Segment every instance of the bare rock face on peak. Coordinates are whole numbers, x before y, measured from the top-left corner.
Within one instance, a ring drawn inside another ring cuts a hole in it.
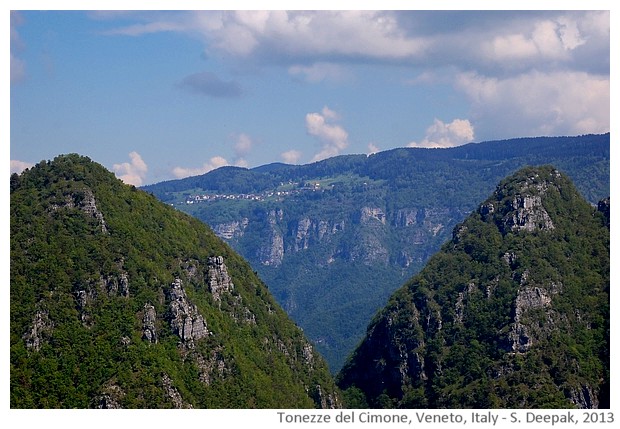
[[[145,192],[124,184],[101,166],[79,155],[65,155],[41,163],[19,175],[11,175],[11,261],[10,296],[11,343],[11,408],[333,408],[342,406],[340,395],[324,361],[301,331],[286,315],[248,264],[201,222],[166,205]]]
[[[145,190],[208,224],[216,234],[247,259],[269,287],[272,294],[328,361],[331,371],[337,373],[364,335],[364,327],[398,287],[421,270],[430,257],[450,238],[454,227],[465,219],[492,192],[499,181],[525,166],[551,164],[569,177],[588,201],[594,204],[609,194],[610,134],[585,136],[525,138],[472,144],[444,149],[400,148],[369,155],[344,155],[305,165],[275,164],[253,168],[223,167],[202,175],[145,186]],[[538,193],[521,192],[502,202],[511,214],[502,221],[501,230],[534,232],[552,230],[558,226]],[[531,178],[523,184],[534,192],[541,183]],[[495,202],[490,202],[487,211],[502,209]]]
[[[369,325],[365,337],[338,376],[339,384],[351,398],[357,398],[357,406],[423,408],[609,408],[609,291],[610,287],[609,230],[609,198],[594,208],[581,197],[567,177],[552,166],[523,169],[501,182],[491,197],[454,229],[452,237],[421,271],[393,295],[388,303]]]

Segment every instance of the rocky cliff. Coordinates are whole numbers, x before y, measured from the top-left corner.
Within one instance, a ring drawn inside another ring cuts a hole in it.
[[[246,262],[228,247],[202,223],[167,206],[146,193],[122,184],[109,172],[85,157],[67,154],[11,177],[11,267],[10,290],[11,342],[11,408],[297,408],[341,406],[340,396],[323,358],[279,306]]]
[[[247,169],[225,167],[201,176],[147,186],[147,190],[163,200],[209,224],[217,234],[245,257],[270,287],[270,291],[326,357],[333,372],[337,371],[362,337],[367,322],[397,287],[417,272],[451,235],[453,228],[493,191],[494,185],[521,166],[551,163],[566,172],[593,204],[609,194],[609,134],[594,136],[524,139],[474,144],[448,149],[398,149],[375,154],[342,156],[307,165],[276,165]],[[526,198],[509,202],[522,209],[503,226],[527,229],[548,222],[547,218],[530,211],[539,206],[539,200]]]
[[[523,169],[500,184],[491,197],[453,231],[453,236],[419,273],[393,295],[387,305],[369,325],[365,338],[339,375],[339,384],[351,394],[360,392],[371,407],[492,408],[596,408],[609,406],[609,237],[608,218],[585,201],[564,174],[551,167]]]

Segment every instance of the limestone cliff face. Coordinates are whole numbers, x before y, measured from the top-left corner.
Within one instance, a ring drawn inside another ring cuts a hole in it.
[[[371,406],[429,407],[433,408],[566,407],[594,408],[607,405],[609,368],[609,231],[605,219],[583,200],[564,176],[552,167],[524,169],[501,183],[493,195],[453,231],[453,236],[418,275],[413,278],[391,298],[388,304],[369,326],[364,340],[339,375],[341,388],[360,388]]]
[[[22,174],[11,176],[11,408],[302,408],[343,406],[339,393],[323,359],[302,332],[284,312],[248,263],[212,233],[205,224],[116,179],[112,173],[80,155],[68,155],[42,162]],[[283,219],[281,211],[275,210],[266,214],[267,224],[276,231]],[[223,231],[231,237],[242,237],[247,223],[242,220]],[[278,260],[272,251],[271,262]]]
[[[464,216],[465,210],[442,205],[430,207],[391,207],[369,203],[358,195],[346,204],[331,206],[320,199],[297,203],[294,198],[261,207],[258,203],[251,212],[241,211],[237,220],[211,224],[214,232],[241,252],[266,280],[279,301],[293,318],[304,321],[305,329],[323,353],[329,355],[337,353],[338,357],[329,359],[333,368],[338,368],[363,334],[363,326],[377,309],[377,303],[368,308],[368,302],[378,298],[371,296],[386,287],[394,287],[416,271],[430,255],[430,249],[443,241],[456,221]],[[335,306],[354,315],[357,320],[331,328],[332,333],[327,336],[321,328],[320,312],[309,310],[315,308],[331,308]],[[364,292],[343,274],[343,264],[349,267],[352,273],[362,269],[374,273],[367,281],[373,283],[371,294]],[[330,298],[333,293],[348,296],[353,303],[345,300]],[[335,344],[348,343],[347,350]],[[308,281],[315,282],[320,279],[320,285]]]

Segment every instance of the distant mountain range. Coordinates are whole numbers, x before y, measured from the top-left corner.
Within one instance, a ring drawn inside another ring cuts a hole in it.
[[[143,188],[165,202],[205,222],[247,260],[269,287],[270,291],[326,358],[333,373],[337,372],[362,338],[367,323],[395,290],[420,270],[452,235],[453,228],[478,206],[502,179],[525,166],[552,165],[571,180],[586,200],[593,204],[610,195],[610,134],[569,137],[526,138],[478,143],[447,149],[400,148],[371,155],[345,155],[306,165],[271,164],[251,169],[224,167],[204,175],[147,186]]]
[[[122,183],[100,165],[78,155],[65,155],[40,163],[19,175],[10,176],[10,215],[10,408],[330,408],[342,406],[340,394],[323,358],[272,297],[250,266],[201,222],[158,201],[153,196]]]
[[[609,134],[605,135],[483,143],[453,150],[395,150],[371,156],[344,156],[305,166],[274,164],[253,169],[224,168],[188,181],[163,183],[162,199],[192,213],[213,216],[213,230],[254,259],[253,267],[202,222],[115,178],[113,174],[84,156],[62,155],[11,176],[10,239],[10,403],[12,408],[564,408],[606,408],[610,406],[610,259]],[[543,159],[550,165],[521,167],[490,183],[502,171]],[[317,348],[330,354],[337,384]],[[304,330],[295,325],[271,294],[277,297]],[[262,281],[254,270],[268,274],[276,286]],[[487,186],[487,196],[471,202]]]
[[[523,169],[501,182],[491,196],[453,230],[452,237],[429,261],[422,271],[397,290],[368,326],[365,337],[338,376],[339,384],[346,392],[349,406],[359,407],[450,408],[610,408],[610,264],[609,199],[602,200],[595,208],[582,198],[567,176],[552,167]]]

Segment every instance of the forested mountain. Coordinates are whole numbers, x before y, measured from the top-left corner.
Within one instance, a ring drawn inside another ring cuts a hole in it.
[[[525,168],[500,183],[490,198],[483,202],[468,218],[453,229],[452,237],[418,274],[397,291],[369,325],[365,337],[339,375],[339,382],[352,404],[359,407],[452,408],[609,408],[610,333],[609,318],[610,268],[609,199],[603,200],[597,209],[583,199],[566,175],[549,166],[535,168]]]
[[[592,204],[609,195],[610,134],[573,137],[528,138],[478,143],[447,149],[424,149],[402,148],[369,155],[349,155],[332,158],[312,164],[296,166],[276,163],[252,169],[224,167],[204,175],[147,186],[147,190],[162,200],[208,223],[216,233],[247,259],[268,285],[275,298],[301,327],[329,362],[332,371],[336,373],[361,339],[368,321],[398,287],[422,268],[427,261],[450,237],[453,227],[470,213],[490,194],[497,183],[523,166],[551,164],[570,177],[580,191]]]
[[[284,312],[248,264],[203,223],[160,202],[150,194],[124,184],[98,164],[77,155],[67,155],[43,162],[10,179],[10,403],[12,408],[281,408],[340,407],[339,393],[324,360]]]

